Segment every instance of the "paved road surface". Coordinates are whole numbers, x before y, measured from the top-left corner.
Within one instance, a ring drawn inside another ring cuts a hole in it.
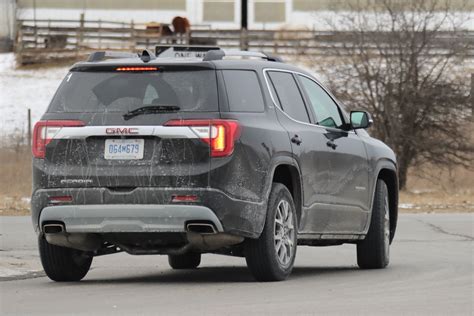
[[[356,267],[355,247],[351,245],[319,248],[299,247],[293,275],[286,282],[270,283],[255,283],[245,267],[245,261],[239,258],[211,255],[204,256],[201,268],[194,271],[173,271],[168,267],[166,256],[134,256],[119,254],[96,258],[90,272],[81,283],[53,283],[40,272],[26,272],[40,269],[36,251],[35,239],[28,217],[0,217],[0,277],[0,314],[111,314],[226,314],[336,314],[397,314],[401,313],[467,315],[473,314],[474,284],[473,248],[474,214],[401,215],[399,225],[400,229],[391,249],[391,265],[385,270],[362,271]]]

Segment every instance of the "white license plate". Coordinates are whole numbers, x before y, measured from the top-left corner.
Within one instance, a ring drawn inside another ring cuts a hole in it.
[[[143,159],[144,147],[144,139],[106,139],[105,142],[104,158],[108,160],[134,160]]]

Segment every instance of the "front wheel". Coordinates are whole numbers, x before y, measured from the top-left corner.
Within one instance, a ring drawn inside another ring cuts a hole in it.
[[[59,282],[63,282],[80,281],[89,271],[92,261],[92,257],[87,255],[82,251],[70,248],[62,247],[50,244],[46,240],[43,236],[39,236],[39,250],[42,266],[48,277],[52,280]]]
[[[384,181],[378,178],[375,192],[370,227],[365,239],[357,244],[357,260],[359,268],[368,269],[378,269],[385,268],[389,263],[390,232],[389,205],[388,189]]]
[[[255,278],[259,281],[280,281],[286,279],[292,271],[297,249],[297,222],[296,211],[292,197],[286,186],[279,183],[274,183],[269,197],[267,213],[266,219],[263,231],[258,239],[248,239],[245,244],[245,256],[248,267]]]

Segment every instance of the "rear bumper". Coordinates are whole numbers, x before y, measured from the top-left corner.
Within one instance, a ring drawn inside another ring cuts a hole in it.
[[[82,232],[123,232],[125,228],[130,232],[183,232],[187,221],[211,221],[219,231],[243,237],[257,238],[263,229],[266,212],[266,203],[247,201],[234,198],[219,190],[210,188],[173,188],[139,187],[129,192],[119,192],[103,188],[68,188],[40,189],[35,191],[32,196],[32,219],[35,230],[40,234],[43,221],[63,221],[67,231]],[[174,204],[170,202],[174,194],[187,195],[198,195],[199,203]],[[57,206],[49,204],[49,197],[71,195],[74,205],[63,205]]]
[[[64,224],[66,232],[71,233],[114,233],[125,232],[129,233],[136,232],[185,232],[187,222],[209,222],[213,224],[217,232],[223,232],[223,228],[220,222],[216,216],[209,208],[195,205],[133,205],[125,204],[123,205],[74,205],[50,206],[43,209],[40,216],[39,225],[41,231],[44,224],[50,222],[60,222]]]

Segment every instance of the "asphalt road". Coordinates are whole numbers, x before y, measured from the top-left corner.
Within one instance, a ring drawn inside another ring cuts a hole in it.
[[[274,283],[255,283],[246,268],[244,259],[213,255],[204,255],[201,267],[193,271],[174,271],[170,269],[165,256],[134,256],[119,254],[95,258],[92,269],[81,283],[54,283],[40,272],[30,272],[41,269],[37,258],[36,241],[28,217],[0,217],[0,314],[167,314],[284,314],[435,314],[474,315],[474,265],[474,214],[418,214],[402,215],[399,222],[399,230],[391,249],[391,265],[385,270],[360,270],[356,267],[355,246],[351,245],[317,248],[299,247],[294,272],[287,281]]]

